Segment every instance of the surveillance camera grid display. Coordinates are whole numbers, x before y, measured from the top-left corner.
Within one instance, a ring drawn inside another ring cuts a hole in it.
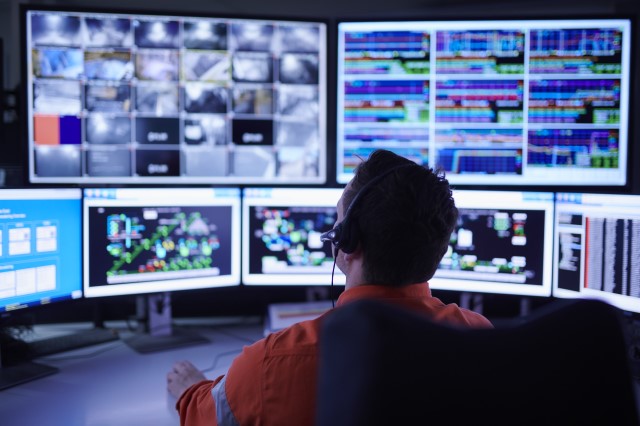
[[[26,18],[29,148],[29,176],[31,182],[89,183],[110,182],[119,183],[176,181],[182,183],[325,183],[326,141],[326,26],[323,22],[287,21],[227,18],[76,12],[28,9]],[[207,158],[208,168],[198,159]]]

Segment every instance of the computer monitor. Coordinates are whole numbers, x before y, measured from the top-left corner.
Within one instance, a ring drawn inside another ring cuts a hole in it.
[[[79,299],[82,295],[81,218],[81,191],[77,189],[50,188],[46,189],[0,189],[0,314],[26,308],[48,304],[71,299]]]
[[[601,299],[625,311],[640,313],[640,196],[634,195],[583,193],[558,193],[556,204],[556,220],[553,295],[559,298],[596,298]]]
[[[343,191],[338,188],[244,188],[243,193],[243,258],[242,283],[249,285],[316,285],[345,284],[345,277],[339,269],[334,267],[334,260],[330,244],[323,243],[320,239],[321,234],[333,228],[337,218],[336,205]]]
[[[17,189],[0,189],[0,352],[0,390],[55,373],[59,368],[28,361],[32,355],[20,334],[16,333],[13,327],[20,324],[15,315],[45,305],[80,298],[82,293],[81,218],[81,189],[50,188],[46,189],[21,188]]]
[[[240,190],[236,188],[172,188],[84,188],[83,225],[83,235],[84,293],[86,297],[100,297],[133,294],[155,293],[236,285],[240,284]]]
[[[526,296],[551,296],[553,234],[554,194],[547,192],[495,191],[476,191],[456,190],[453,195],[459,211],[459,218],[451,237],[449,248],[430,283],[431,289],[436,289],[480,293],[493,293]]]
[[[386,148],[426,166],[444,168],[450,182],[457,185],[598,186],[617,187],[627,185],[630,133],[629,97],[631,80],[632,40],[630,19],[546,19],[542,20],[404,21],[338,22],[337,124],[337,182],[348,183],[356,165],[376,148]]]
[[[325,183],[326,177],[327,23],[319,20],[288,20],[211,16],[189,16],[163,12],[132,13],[122,10],[106,11],[25,5],[22,9],[24,99],[29,182],[88,184],[249,184],[253,183],[296,184]]]

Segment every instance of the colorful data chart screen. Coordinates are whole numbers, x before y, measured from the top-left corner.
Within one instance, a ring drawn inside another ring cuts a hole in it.
[[[430,283],[431,288],[460,291],[537,296],[549,296],[551,293],[554,193],[497,191],[460,191],[454,191],[454,198],[459,211],[458,222],[451,236],[449,247]]]
[[[398,21],[338,22],[337,143],[336,180],[346,184],[353,176],[355,167],[375,149],[388,149],[426,167],[441,168],[453,184],[472,185],[587,186],[617,187],[627,185],[629,149],[629,98],[631,78],[631,21],[627,19],[557,19],[553,20],[437,21]]]
[[[565,298],[598,298],[629,312],[640,313],[640,196],[633,195],[582,193],[557,193],[556,209],[553,296]]]
[[[240,242],[240,193],[238,188],[213,189],[187,188],[136,188],[100,189],[85,189],[84,196],[84,262],[85,266],[84,281],[85,294],[89,297],[170,291],[235,285],[239,284]]]
[[[243,19],[208,16],[193,17],[156,14],[133,14],[115,10],[111,13],[67,11],[31,6],[23,10],[26,112],[30,181],[43,183],[104,184],[194,183],[235,185],[266,182],[291,184],[322,183],[326,182],[327,24],[318,20]]]
[[[76,299],[82,297],[81,214],[81,191],[77,189],[26,189],[0,189],[0,313],[28,307],[53,303],[69,299]]]
[[[345,276],[335,267],[331,243],[321,242],[320,235],[332,229],[337,219],[336,205],[342,193],[342,189],[315,188],[304,189],[290,188],[245,188],[243,194],[243,283],[250,285],[328,285],[332,283],[332,273],[334,284],[345,284]]]

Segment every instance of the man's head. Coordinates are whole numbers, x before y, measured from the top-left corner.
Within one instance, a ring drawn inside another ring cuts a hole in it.
[[[394,286],[399,286],[426,281],[432,277],[442,257],[445,253],[458,215],[448,182],[441,173],[420,166],[387,150],[379,150],[372,153],[369,158],[358,166],[354,177],[345,189],[338,205],[338,222],[348,226],[344,230],[352,237],[351,246],[362,253],[362,276],[364,283]],[[344,254],[338,254],[338,266],[347,274]],[[365,188],[360,197],[356,195]],[[344,222],[347,211],[349,217]],[[365,186],[374,180],[373,185]],[[349,208],[355,199],[353,207]]]

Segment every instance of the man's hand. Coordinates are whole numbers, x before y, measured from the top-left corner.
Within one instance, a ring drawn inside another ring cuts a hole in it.
[[[179,361],[174,364],[171,371],[167,375],[167,389],[174,397],[179,398],[185,390],[194,384],[206,379],[203,373],[198,370],[193,364],[188,361]]]

